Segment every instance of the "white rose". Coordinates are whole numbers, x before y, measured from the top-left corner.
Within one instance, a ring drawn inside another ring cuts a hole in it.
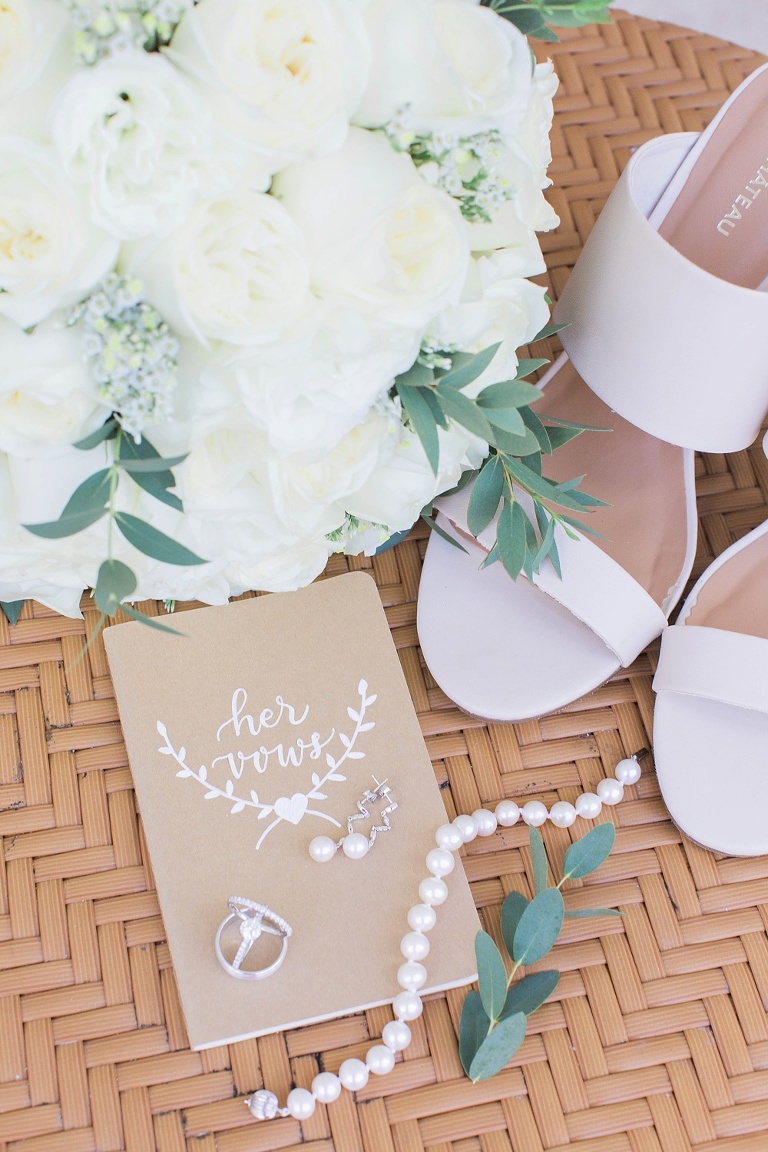
[[[238,395],[256,427],[264,432],[272,448],[282,457],[302,454],[307,460],[316,460],[332,450],[345,434],[364,421],[376,399],[390,389],[394,376],[411,366],[418,353],[420,334],[388,329],[351,310],[335,315],[323,315],[321,308],[317,329],[300,339],[283,341],[270,348],[225,349],[207,365],[203,373],[201,401],[211,395]]]
[[[473,397],[487,385],[515,377],[518,361],[516,350],[533,339],[549,321],[549,309],[544,288],[520,276],[518,253],[501,250],[489,257],[484,257],[472,262],[460,304],[441,311],[428,327],[427,334],[440,347],[457,347],[464,351],[476,353],[495,344],[501,345],[488,368],[462,391]]]
[[[550,131],[553,119],[553,97],[558,84],[551,61],[536,66],[532,79],[529,103],[522,120],[515,124],[514,130],[503,135],[504,142],[495,166],[498,177],[507,182],[512,197],[494,211],[492,223],[475,222],[470,225],[470,240],[473,251],[520,245],[526,230],[547,231],[557,227],[559,219],[543,195],[543,190],[553,183],[546,173],[551,159]]]
[[[119,239],[135,239],[179,226],[196,198],[222,191],[227,178],[218,176],[212,149],[212,120],[208,104],[174,66],[157,54],[129,50],[79,71],[66,85],[53,103],[50,116],[51,131],[62,163],[70,179],[87,187],[92,220]]]
[[[368,87],[353,120],[370,128],[384,124],[406,105],[413,128],[421,132],[450,128],[463,136],[487,130],[524,113],[528,102],[531,72],[530,52],[525,36],[509,22],[487,8],[460,0],[372,0],[363,13],[373,53]]]
[[[363,92],[367,77],[369,48],[362,22],[353,0],[202,0],[182,18],[166,54],[200,80],[214,111],[218,130],[227,142],[261,152],[271,172],[302,157],[332,151],[343,143],[351,116]]]
[[[388,457],[384,457],[361,488],[346,498],[345,507],[349,513],[361,520],[385,525],[393,532],[409,528],[418,518],[422,509],[433,501],[437,495],[455,486],[464,470],[478,468],[488,451],[488,445],[464,429],[451,422],[448,430],[439,429],[440,457],[437,477],[432,471],[421,443],[416,434],[403,426],[398,444]]]
[[[118,250],[117,243],[91,224],[84,201],[69,184],[52,150],[23,139],[0,137],[0,312],[25,328],[34,325],[58,308],[69,306],[82,299],[114,265]]]
[[[324,538],[312,539],[264,555],[262,559],[250,565],[245,565],[236,561],[230,564],[226,571],[227,576],[232,583],[234,594],[250,589],[272,592],[294,591],[311,583],[325,568],[332,547]]]
[[[72,32],[69,16],[64,5],[56,0],[3,0],[0,10],[0,103],[33,87],[45,69],[56,68],[56,61],[50,59],[55,49],[62,52],[66,51],[62,43],[65,37],[71,42]],[[70,51],[66,56],[74,63]]]
[[[408,155],[396,153],[383,137],[358,129],[351,129],[344,146],[331,156],[315,159],[286,169],[275,177],[273,190],[308,237],[312,255],[312,289],[318,294],[376,314],[380,320],[410,328],[422,327],[437,310],[458,299],[464,279],[469,255],[467,226],[454,199],[422,181]]]
[[[37,458],[54,454],[96,429],[108,415],[82,355],[80,335],[64,326],[60,318],[51,318],[27,334],[11,321],[0,317],[0,450],[15,455]]]
[[[204,342],[211,338],[238,344],[259,344],[275,340],[296,319],[306,301],[309,284],[309,267],[305,238],[284,207],[271,196],[242,189],[219,199],[196,203],[183,225],[164,242],[147,241],[126,247],[122,263],[144,282],[147,298],[175,330]]]

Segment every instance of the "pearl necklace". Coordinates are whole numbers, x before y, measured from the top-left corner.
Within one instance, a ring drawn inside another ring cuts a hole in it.
[[[623,798],[624,786],[637,783],[642,773],[638,760],[648,753],[644,750],[617,763],[613,777],[600,780],[595,793],[582,793],[573,804],[558,800],[549,811],[541,801],[530,801],[520,807],[512,800],[503,800],[491,811],[482,807],[469,815],[463,814],[440,826],[435,833],[436,846],[427,853],[425,863],[429,875],[420,882],[418,893],[420,902],[412,906],[407,913],[409,929],[400,942],[400,949],[405,961],[397,970],[397,981],[401,989],[391,1004],[396,1018],[383,1027],[381,1041],[367,1051],[365,1059],[349,1058],[341,1064],[338,1074],[323,1071],[313,1078],[311,1090],[295,1087],[288,1095],[285,1107],[279,1107],[277,1095],[263,1088],[244,1100],[252,1115],[259,1120],[290,1116],[300,1121],[311,1118],[317,1102],[327,1105],[339,1098],[343,1087],[353,1093],[367,1086],[370,1074],[385,1075],[394,1068],[395,1053],[407,1049],[412,1037],[408,1022],[416,1019],[423,1013],[423,1002],[418,993],[427,981],[427,971],[423,963],[431,948],[427,934],[437,923],[435,908],[446,900],[449,892],[444,880],[455,868],[455,852],[478,836],[489,837],[500,827],[513,827],[520,819],[529,826],[540,827],[548,818],[556,827],[569,828],[579,816],[593,820],[600,814],[603,804],[614,806]]]

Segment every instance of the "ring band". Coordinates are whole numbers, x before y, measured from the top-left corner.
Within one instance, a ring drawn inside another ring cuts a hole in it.
[[[230,913],[220,924],[215,937],[215,951],[220,964],[228,974],[238,979],[249,980],[264,979],[278,970],[284,961],[292,928],[286,921],[267,906],[243,897],[235,896],[228,899]],[[263,933],[267,933],[281,938],[281,949],[276,959],[268,965],[259,969],[242,969],[242,964],[254,943]],[[221,943],[224,933],[238,921],[241,940],[233,961],[227,960],[222,950]]]

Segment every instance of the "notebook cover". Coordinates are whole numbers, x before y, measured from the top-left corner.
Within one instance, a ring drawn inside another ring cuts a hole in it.
[[[390,1002],[399,990],[396,978],[408,908],[419,901],[417,887],[427,873],[424,859],[446,814],[376,587],[365,573],[350,573],[295,592],[260,597],[224,606],[185,611],[171,621],[183,636],[170,636],[133,622],[107,629],[104,637],[141,814],[191,1046],[199,1049],[315,1022]],[[266,904],[293,926],[285,962],[278,972],[259,982],[236,980],[216,960],[213,938],[234,894]],[[425,993],[465,984],[475,979],[474,936],[480,925],[459,858],[430,940]],[[339,852],[329,863],[317,863],[308,856],[309,840],[322,833],[337,839],[346,832],[346,818],[374,776],[387,779],[398,804],[389,833],[381,834],[365,859],[352,861]]]

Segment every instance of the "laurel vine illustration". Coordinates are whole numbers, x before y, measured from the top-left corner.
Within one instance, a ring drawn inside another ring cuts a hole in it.
[[[197,772],[186,762],[187,752],[186,747],[174,748],[163,721],[157,720],[157,731],[166,743],[157,750],[163,755],[171,756],[179,766],[176,777],[193,779],[206,788],[204,799],[224,798],[232,803],[230,814],[237,814],[249,808],[258,811],[258,820],[275,817],[261,835],[256,845],[257,850],[268,834],[284,820],[296,824],[306,815],[316,816],[340,827],[340,823],[327,813],[309,807],[309,801],[326,801],[327,795],[321,790],[327,783],[344,782],[347,778],[337,770],[348,760],[364,759],[365,753],[354,748],[360,734],[375,727],[375,722],[365,720],[366,710],[378,699],[376,694],[368,695],[368,682],[362,678],[357,686],[360,699],[359,710],[349,706],[346,712],[355,725],[351,736],[339,731],[338,738],[344,750],[338,759],[326,752],[326,771],[322,778],[316,770],[311,773],[312,789],[304,793],[295,793],[290,797],[280,796],[271,804],[261,803],[257,791],[250,789],[248,798],[236,794],[234,784],[230,778],[223,789],[209,780],[207,767],[202,764]]]

